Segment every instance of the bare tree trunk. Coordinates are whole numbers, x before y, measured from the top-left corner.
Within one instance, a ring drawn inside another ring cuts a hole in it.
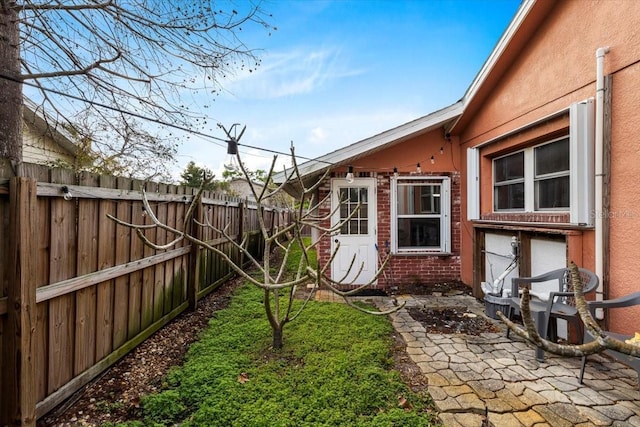
[[[14,2],[10,1],[0,0],[0,92],[4,101],[0,105],[0,158],[9,159],[14,167],[22,161],[22,85],[20,75],[20,58],[18,14],[16,12]]]
[[[272,342],[273,349],[279,350],[283,348],[283,325],[279,325],[278,327],[272,327],[273,337],[273,344]]]

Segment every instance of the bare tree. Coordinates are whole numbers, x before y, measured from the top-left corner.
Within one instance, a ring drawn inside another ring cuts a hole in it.
[[[326,198],[322,200],[315,200],[316,190],[326,175],[311,187],[306,187],[298,171],[293,147],[291,152],[294,164],[288,180],[295,180],[301,187],[302,191],[294,206],[290,207],[293,219],[291,223],[271,234],[264,217],[263,204],[283,191],[284,184],[274,189],[261,185],[259,192],[249,177],[249,173],[244,167],[238,154],[238,162],[244,176],[251,185],[251,190],[256,201],[260,231],[265,243],[263,260],[255,259],[247,249],[247,236],[239,243],[230,236],[227,229],[216,229],[205,216],[202,221],[197,221],[193,216],[202,193],[203,185],[192,201],[186,214],[182,230],[189,230],[188,224],[195,220],[200,227],[208,227],[222,234],[226,240],[244,255],[257,274],[249,274],[243,266],[236,263],[225,253],[210,244],[176,228],[163,223],[155,216],[143,191],[143,201],[145,209],[152,222],[148,225],[131,224],[110,216],[117,223],[134,229],[146,245],[156,249],[168,249],[183,239],[216,253],[224,259],[238,275],[264,291],[264,304],[266,315],[272,330],[274,350],[282,348],[284,326],[299,316],[313,296],[316,289],[323,287],[344,298],[345,302],[356,309],[370,314],[384,315],[400,309],[403,304],[384,312],[366,309],[354,303],[350,297],[374,283],[389,261],[389,255],[383,260],[374,277],[370,282],[353,287],[349,290],[342,290],[342,282],[331,279],[327,273],[332,261],[340,249],[339,244],[324,264],[313,265],[310,254],[315,244],[306,244],[300,231],[305,227],[312,227],[320,230],[321,238],[335,233],[340,229],[344,222],[339,223],[329,228],[322,228],[318,224],[327,218],[314,217],[311,213],[320,205],[326,202]],[[175,239],[165,245],[158,245],[145,237],[145,230],[151,227],[157,227],[168,231],[174,235]],[[295,275],[287,275],[287,264],[295,244],[301,248],[301,255]],[[298,288],[309,284],[313,285],[297,309],[294,303]],[[345,278],[353,271],[356,276],[362,271],[363,265],[357,263],[354,255]],[[269,255],[272,250],[280,250],[283,255],[273,266]],[[275,156],[267,176],[269,180],[273,175],[276,162]],[[345,221],[349,220],[357,213],[356,209]],[[231,141],[233,137],[227,131],[227,136]]]
[[[540,336],[532,319],[529,305],[530,299],[530,291],[527,286],[522,289],[521,311],[524,329],[511,321],[499,311],[498,316],[506,323],[508,328],[522,338],[526,340],[548,352],[564,356],[586,356],[604,351],[609,349],[640,358],[640,346],[626,343],[605,333],[591,314],[583,292],[583,284],[579,276],[578,268],[575,263],[571,262],[570,267],[572,281],[577,309],[585,327],[595,339],[591,342],[583,344],[560,344],[544,339]]]
[[[183,0],[179,2],[151,0],[71,0],[62,2],[55,0],[0,0],[0,92],[4,95],[0,107],[0,157],[19,163],[22,157],[21,127],[22,85],[30,86],[45,106],[70,122],[79,111],[89,108],[103,116],[109,111],[128,112],[127,120],[134,116],[152,118],[158,128],[169,125],[195,131],[208,129],[209,124],[201,111],[209,107],[215,94],[220,90],[219,79],[240,69],[254,70],[261,62],[239,37],[245,27],[256,25],[263,27],[266,33],[275,29],[267,21],[268,17],[258,4],[243,1]],[[116,122],[109,125],[117,132]]]
[[[176,163],[175,157],[177,153],[177,139],[153,135],[144,129],[144,125],[137,120],[129,119],[120,113],[114,113],[107,116],[97,115],[89,109],[79,114],[74,123],[67,126],[68,131],[74,138],[77,148],[73,162],[62,160],[57,160],[49,163],[50,166],[71,169],[77,172],[84,171],[97,174],[121,176],[149,181],[173,182],[172,168]]]

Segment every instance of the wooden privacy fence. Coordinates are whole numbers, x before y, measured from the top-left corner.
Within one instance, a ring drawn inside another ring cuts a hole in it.
[[[0,269],[0,413],[0,425],[34,425],[36,421],[163,326],[232,276],[232,269],[219,255],[182,241],[168,250],[154,250],[144,245],[132,230],[107,219],[107,213],[135,224],[151,223],[143,208],[140,189],[144,185],[154,212],[161,221],[181,230],[188,205],[196,189],[90,174],[76,175],[69,171],[28,165],[23,177],[0,181]],[[261,257],[264,246],[257,219],[261,213],[272,232],[290,221],[288,213],[269,208],[258,213],[256,207],[235,199],[225,199],[206,193],[199,204],[195,215],[219,228],[227,227],[228,234],[238,241],[245,235],[249,237],[249,249],[253,256]],[[189,224],[190,231],[226,253],[237,263],[242,263],[241,253],[219,233]],[[163,244],[174,239],[166,231],[155,228],[144,231],[150,240]]]

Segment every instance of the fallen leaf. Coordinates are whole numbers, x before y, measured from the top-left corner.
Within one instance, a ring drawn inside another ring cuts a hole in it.
[[[400,408],[407,409],[411,408],[411,406],[407,399],[405,397],[401,396],[398,399],[398,405]]]
[[[247,373],[243,372],[238,376],[238,379],[237,379],[239,383],[243,384],[249,381],[249,378]]]

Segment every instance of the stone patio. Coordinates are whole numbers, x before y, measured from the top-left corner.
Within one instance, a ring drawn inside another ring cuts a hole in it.
[[[406,308],[390,315],[393,325],[406,341],[408,354],[428,378],[429,386],[428,390],[440,412],[439,416],[445,426],[478,427],[489,425],[500,427],[547,426],[640,426],[640,396],[636,372],[621,364],[599,355],[589,357],[584,384],[578,384],[581,358],[567,358],[546,354],[544,362],[538,362],[535,357],[534,347],[514,336],[506,338],[503,324],[488,318],[504,329],[498,333],[483,333],[477,336],[460,334],[431,334],[410,316],[406,309],[412,307],[465,306],[469,312],[484,316],[484,304],[469,295],[441,296],[403,296],[396,298],[406,303]],[[391,306],[391,298],[374,298],[382,310]]]

